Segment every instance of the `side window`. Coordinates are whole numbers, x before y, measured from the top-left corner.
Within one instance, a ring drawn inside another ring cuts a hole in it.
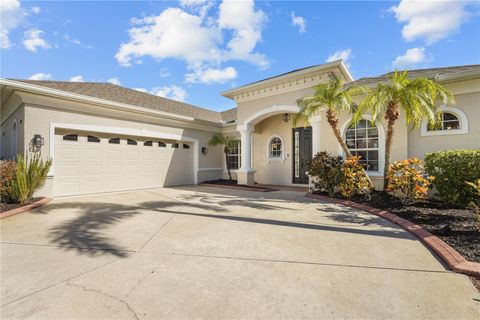
[[[78,141],[78,135],[76,134],[66,134],[68,135],[64,135],[63,138],[64,141]]]
[[[109,138],[109,143],[112,144],[120,144],[120,138],[111,138],[110,140]]]
[[[179,147],[178,143],[174,143],[170,146],[173,148],[178,148]]]
[[[127,139],[127,144],[130,145],[137,145],[137,141],[131,139]]]
[[[143,145],[146,146],[153,146],[153,141],[145,141]]]
[[[100,138],[94,136],[88,135],[87,140],[89,142],[101,143],[100,142]]]
[[[190,149],[190,146],[187,144],[183,144],[183,149]]]
[[[164,142],[160,142],[159,140],[158,145],[160,147],[166,147],[166,144]]]

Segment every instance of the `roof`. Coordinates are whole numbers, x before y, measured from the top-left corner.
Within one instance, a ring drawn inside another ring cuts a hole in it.
[[[16,81],[64,91],[126,104],[179,115],[192,117],[196,119],[212,122],[231,121],[233,116],[236,116],[236,112],[229,110],[223,112],[218,112],[189,104],[124,87],[108,83],[86,82],[50,81],[38,80],[32,80],[10,79]]]
[[[421,77],[432,78],[436,78],[454,74],[457,73],[463,73],[469,71],[480,71],[480,64],[474,65],[455,66],[449,67],[442,67],[423,69],[419,69],[407,70],[409,77],[414,78]],[[365,86],[388,80],[388,78],[395,72],[391,72],[375,77],[365,77],[349,83],[345,86],[361,85]]]
[[[234,88],[230,90],[222,92],[221,94],[226,97],[233,98],[234,95],[245,90],[249,89],[274,82],[282,81],[283,79],[301,75],[317,71],[330,68],[338,67],[344,75],[348,81],[353,81],[353,77],[352,77],[348,68],[341,59],[325,63],[311,66],[294,70],[270,77]]]

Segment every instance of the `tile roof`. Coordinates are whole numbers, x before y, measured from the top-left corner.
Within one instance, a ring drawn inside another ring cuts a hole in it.
[[[479,64],[475,65],[469,65],[448,67],[444,67],[423,69],[419,69],[407,70],[410,77],[414,78],[417,77],[424,77],[433,78],[436,76],[441,76],[461,72],[463,71],[480,70],[480,65]],[[352,82],[348,83],[347,86],[358,85],[366,85],[373,84],[379,82],[386,81],[394,72],[390,72],[388,73],[374,77],[367,77],[361,78]]]
[[[32,80],[10,79],[11,80],[17,81],[64,91],[107,100],[165,112],[192,117],[196,119],[213,122],[228,121],[234,120],[237,112],[233,109],[222,112],[218,112],[199,107],[189,104],[131,89],[108,83],[86,82],[50,81],[38,80]]]

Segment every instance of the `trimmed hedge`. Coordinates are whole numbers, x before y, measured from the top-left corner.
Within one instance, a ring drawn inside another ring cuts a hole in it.
[[[473,188],[469,187],[465,182],[473,182],[480,178],[480,149],[464,149],[462,150],[453,150],[430,153],[425,155],[425,167],[428,174],[435,177],[433,184],[439,197],[444,201],[453,204],[466,206],[473,201],[478,200]]]

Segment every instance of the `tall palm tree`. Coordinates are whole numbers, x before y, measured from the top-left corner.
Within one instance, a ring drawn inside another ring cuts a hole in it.
[[[231,172],[229,167],[228,164],[228,154],[232,152],[239,140],[235,138],[230,136],[225,136],[221,134],[216,134],[208,141],[208,145],[211,146],[217,146],[222,145],[224,146],[225,162],[227,167],[227,171],[229,176],[229,180],[232,180]]]
[[[316,115],[321,110],[326,110],[326,115],[327,121],[331,127],[335,136],[344,152],[347,158],[352,156],[352,155],[346,144],[338,127],[339,117],[338,119],[338,114],[343,111],[347,111],[351,114],[354,110],[354,105],[351,96],[357,94],[364,94],[369,93],[367,89],[361,86],[353,86],[346,89],[345,90],[343,81],[341,79],[333,78],[327,82],[319,84],[313,87],[314,91],[313,95],[300,98],[296,101],[301,110],[294,116],[294,125],[301,116],[305,117],[305,122],[307,122],[309,117]],[[371,184],[371,179],[364,169],[364,174]]]
[[[438,123],[440,114],[438,106],[439,103],[447,104],[453,102],[453,97],[451,93],[442,86],[429,79],[424,78],[408,79],[408,71],[400,72],[395,71],[389,78],[387,82],[379,83],[376,88],[360,103],[354,116],[354,121],[360,120],[363,114],[367,112],[371,113],[373,123],[382,116],[387,122],[387,131],[385,145],[384,178],[384,191],[387,187],[388,182],[386,174],[391,161],[391,150],[394,133],[394,126],[399,117],[402,110],[405,113],[406,125],[413,128],[419,125],[423,120],[427,120],[431,124]]]

